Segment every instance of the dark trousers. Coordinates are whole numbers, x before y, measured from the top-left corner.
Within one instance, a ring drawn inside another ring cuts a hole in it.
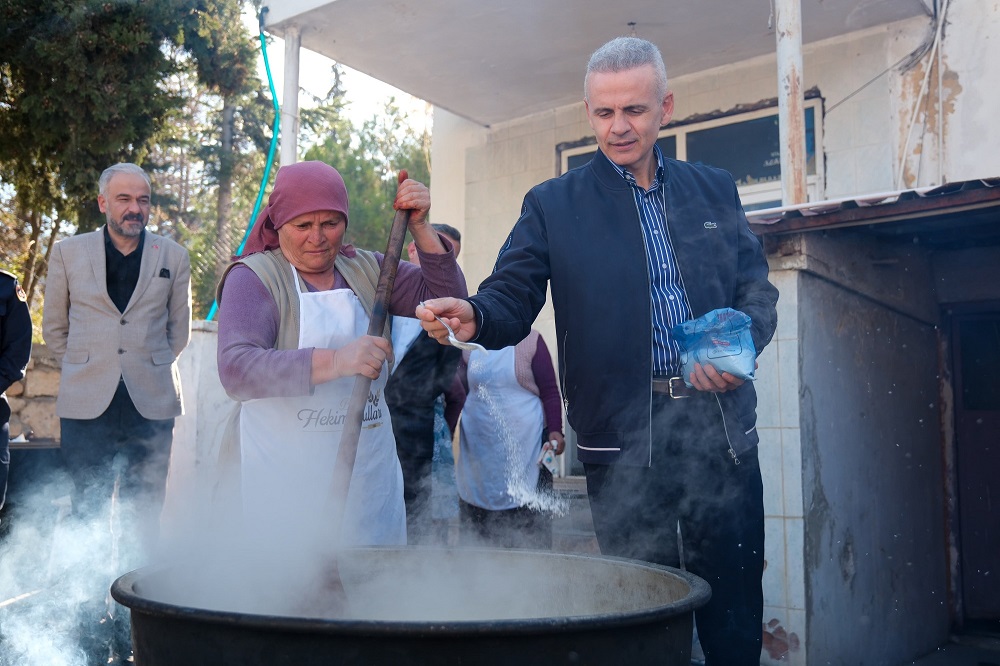
[[[124,382],[120,382],[109,407],[96,419],[61,419],[61,451],[64,462],[73,482],[72,502],[74,515],[86,520],[108,510],[117,485],[119,505],[127,510],[127,517],[133,520],[131,527],[139,532],[126,531],[126,535],[149,547],[155,539],[159,513],[163,502],[175,419],[152,420],[142,417],[133,404]]]
[[[73,480],[72,503],[74,517],[80,524],[109,525],[116,535],[105,534],[106,543],[92,544],[95,549],[108,548],[112,576],[117,576],[145,562],[158,534],[158,520],[164,496],[175,419],[152,420],[142,417],[132,402],[124,382],[120,382],[109,407],[95,419],[61,419],[61,453],[67,470]],[[79,615],[81,642],[92,664],[106,664],[109,650],[120,655],[127,655],[129,647],[128,613],[118,606],[113,619],[103,616],[107,608],[105,597],[110,580],[99,589],[95,588],[93,601],[82,606]]]
[[[426,542],[426,538],[432,530],[431,498],[433,442],[433,432],[430,432],[429,443],[424,438],[408,437],[405,449],[397,439],[397,453],[400,461],[404,489],[403,493],[407,524],[407,542],[412,545]],[[420,443],[419,449],[414,445]]]
[[[684,568],[706,580],[713,590],[709,603],[694,614],[707,666],[758,666],[761,653],[763,598],[761,583],[764,563],[764,519],[761,475],[756,450],[740,456],[738,465],[732,460],[718,403],[712,394],[677,400],[654,393],[652,466],[648,467],[585,464],[588,492],[597,537],[602,553]]]

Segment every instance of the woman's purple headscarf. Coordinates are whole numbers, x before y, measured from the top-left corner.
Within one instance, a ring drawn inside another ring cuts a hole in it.
[[[278,248],[279,244],[277,230],[287,222],[305,213],[327,210],[341,212],[348,219],[348,196],[345,183],[338,171],[331,166],[319,161],[306,161],[280,167],[267,205],[259,215],[252,229],[241,256]]]

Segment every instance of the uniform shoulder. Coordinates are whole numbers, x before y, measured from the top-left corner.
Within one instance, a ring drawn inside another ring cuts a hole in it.
[[[10,272],[0,269],[0,297],[5,301],[13,297],[22,302],[27,302],[26,293],[19,283],[16,275]]]

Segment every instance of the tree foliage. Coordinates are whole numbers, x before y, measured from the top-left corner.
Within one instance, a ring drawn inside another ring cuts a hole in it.
[[[189,61],[163,84],[185,101],[184,105],[171,113],[162,130],[154,136],[144,165],[154,171],[154,208],[150,218],[156,221],[157,230],[173,236],[189,250],[192,263],[192,285],[196,318],[204,318],[212,304],[219,270],[227,264],[251,215],[264,165],[269,133],[264,133],[273,115],[272,105],[261,90],[235,97],[235,102],[226,107],[222,97],[201,83],[193,64]],[[221,139],[227,131],[225,107],[235,110],[229,119],[228,142]],[[221,162],[232,164],[223,186]]]
[[[353,126],[343,113],[343,93],[336,84],[315,115],[304,116],[303,124],[318,142],[306,150],[305,159],[324,161],[338,169],[345,180],[349,193],[350,217],[347,240],[359,247],[381,251],[385,248],[394,213],[392,206],[397,186],[397,175],[401,169],[407,169],[409,177],[430,185],[430,137],[427,132],[417,133],[409,124],[393,98],[387,101],[381,114],[375,114],[359,128]]]
[[[42,295],[48,255],[55,240],[69,233],[92,230],[104,222],[96,204],[97,177],[109,164],[128,160],[144,166],[153,178],[153,209],[149,229],[177,239],[191,252],[195,318],[203,318],[211,306],[219,273],[237,248],[251,219],[266,161],[274,110],[266,86],[256,74],[258,35],[246,29],[240,15],[248,0],[147,0],[136,2],[97,0],[0,0],[0,265],[21,273],[30,296]],[[407,168],[411,177],[430,184],[429,134],[412,130],[394,100],[358,128],[345,115],[346,100],[341,68],[335,65],[330,93],[301,110],[303,158],[324,160],[342,171],[350,196],[349,243],[383,251],[391,222],[398,169]]]
[[[16,188],[21,209],[74,220],[81,229],[95,228],[100,218],[94,200],[95,180],[105,166],[121,160],[140,161],[145,153],[147,140],[156,132],[167,112],[179,102],[158,84],[174,68],[161,46],[178,37],[178,16],[184,17],[191,7],[187,0],[148,2],[108,2],[93,0],[54,0],[42,3],[31,0],[4,0],[0,9],[0,176]]]
[[[36,244],[5,245],[12,260],[21,264],[31,293],[44,271],[47,248],[61,233],[92,230],[104,221],[96,206],[96,182],[101,171],[116,161],[140,162],[152,174],[158,215],[150,222],[153,229],[182,241],[206,242],[207,282],[212,282],[228,255],[217,248],[228,245],[233,193],[258,165],[247,155],[256,155],[269,140],[270,103],[255,74],[256,56],[254,36],[242,26],[242,0],[151,0],[143,2],[108,2],[104,0],[4,0],[0,5],[0,177],[6,187],[0,192],[3,215]],[[203,216],[211,215],[207,228]]]

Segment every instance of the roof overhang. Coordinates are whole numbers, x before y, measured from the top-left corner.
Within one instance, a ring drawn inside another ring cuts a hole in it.
[[[495,0],[488,2],[458,0],[271,0],[265,19],[266,31],[284,38],[289,30],[299,30],[301,45],[478,124],[486,126],[581,101],[584,67],[592,51],[613,37],[632,33],[656,43],[662,51],[671,78],[775,53],[773,3],[724,0],[574,0],[570,2],[540,2],[536,0]],[[916,16],[931,15],[933,0],[801,0],[802,43],[814,42]]]
[[[937,249],[951,249],[1000,245],[1000,178],[954,182],[943,186],[877,194],[748,212],[747,217],[754,232],[761,237],[855,227],[874,235],[904,239]]]

